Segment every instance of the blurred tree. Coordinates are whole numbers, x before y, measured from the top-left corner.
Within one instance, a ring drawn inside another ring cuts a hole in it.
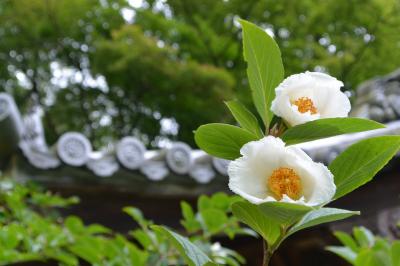
[[[149,142],[154,139],[153,145],[157,145],[158,135],[176,138],[193,143],[192,129],[212,118],[218,120],[226,116],[223,107],[213,107],[225,97],[230,97],[235,81],[228,72],[210,65],[202,64],[190,59],[182,59],[177,56],[177,49],[164,44],[159,40],[145,35],[137,26],[128,25],[121,14],[129,7],[127,1],[69,0],[23,0],[19,1],[5,0],[0,3],[0,85],[2,89],[13,94],[21,107],[27,110],[38,105],[43,109],[47,137],[50,142],[54,142],[60,134],[68,130],[82,131],[98,146],[126,135],[136,135]],[[163,128],[161,123],[170,123]]]
[[[96,77],[90,76],[90,63],[88,59],[89,54],[93,52],[93,44],[97,38],[109,38],[112,29],[117,28],[125,22],[119,12],[125,1],[102,1],[102,5],[98,0],[70,0],[66,1],[48,0],[23,0],[19,1],[5,0],[0,2],[0,83],[1,89],[13,94],[21,108],[28,110],[36,105],[40,105],[44,111],[44,122],[50,142],[54,142],[60,134],[67,130],[75,130],[82,131],[92,137],[95,132],[91,126],[95,122],[91,115],[91,108],[95,95],[101,94],[100,87],[95,81]],[[61,112],[53,111],[54,106],[61,106]],[[72,100],[72,95],[79,95],[79,101]],[[101,106],[95,106],[102,112]]]
[[[107,96],[119,110],[113,122],[113,126],[121,137],[128,134],[136,129],[140,129],[151,136],[157,136],[161,131],[159,120],[162,116],[176,120],[180,128],[178,134],[179,138],[191,143],[193,139],[192,131],[202,123],[207,123],[211,117],[223,118],[224,108],[219,103],[226,97],[230,97],[230,89],[234,84],[233,78],[225,71],[209,65],[202,65],[191,60],[179,60],[176,54],[176,49],[163,45],[158,41],[144,35],[140,29],[135,26],[126,25],[114,33],[112,39],[98,42],[96,46],[97,50],[92,61],[94,71],[104,75],[111,89]]]
[[[21,107],[28,110],[38,103],[44,111],[44,120],[48,140],[53,143],[60,134],[68,130],[84,132],[98,147],[123,135],[134,134],[156,146],[165,137],[193,143],[192,132],[198,125],[206,122],[230,119],[225,109],[215,102],[233,98],[232,89],[236,88],[236,96],[249,103],[245,70],[241,49],[241,32],[237,21],[239,17],[251,20],[264,28],[275,37],[282,50],[287,75],[307,70],[326,71],[344,81],[347,88],[352,89],[363,80],[389,72],[399,66],[400,50],[400,2],[396,0],[246,0],[205,0],[201,1],[171,0],[4,0],[0,2],[0,89],[13,93]]]
[[[163,40],[168,44],[179,47],[179,55],[183,58],[190,58],[203,63],[209,63],[219,67],[225,67],[236,77],[239,91],[245,91],[246,96],[245,64],[242,59],[240,40],[242,35],[236,18],[247,19],[265,28],[267,32],[273,35],[281,48],[287,75],[308,70],[326,71],[342,80],[350,90],[359,83],[376,75],[385,74],[400,66],[397,58],[400,58],[400,2],[396,0],[290,0],[210,0],[196,1],[174,0],[159,1],[149,0],[147,1],[131,1],[136,3],[142,2],[141,6],[136,8],[135,20],[146,32]]]

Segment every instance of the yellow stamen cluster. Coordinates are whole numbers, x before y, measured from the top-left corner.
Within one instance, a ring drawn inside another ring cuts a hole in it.
[[[281,200],[284,194],[285,194],[293,200],[297,200],[301,198],[302,190],[302,185],[300,177],[292,168],[281,167],[275,170],[274,170],[272,174],[268,180],[267,185],[268,189],[272,192],[277,200]]]
[[[291,103],[298,107],[298,111],[301,113],[305,113],[309,111],[310,111],[311,114],[317,114],[318,112],[317,108],[315,107],[313,102],[310,98],[306,97],[302,97]]]

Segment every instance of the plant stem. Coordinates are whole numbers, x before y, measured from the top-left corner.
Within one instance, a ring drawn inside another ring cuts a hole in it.
[[[285,227],[281,226],[281,233],[280,235],[273,245],[268,245],[267,241],[265,240],[263,240],[263,266],[268,266],[270,261],[273,254],[277,249],[280,245],[282,241],[286,238],[287,231],[289,227]]]
[[[266,241],[264,239],[263,241],[263,264],[261,265],[266,266],[268,266],[271,258],[272,257],[272,253]]]

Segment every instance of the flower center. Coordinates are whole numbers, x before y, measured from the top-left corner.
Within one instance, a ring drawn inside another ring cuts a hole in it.
[[[298,107],[298,111],[301,113],[305,113],[309,111],[310,111],[311,114],[317,114],[318,112],[317,108],[315,107],[313,102],[310,98],[306,97],[302,97],[291,103]]]
[[[285,194],[292,199],[296,200],[300,199],[302,191],[302,186],[300,176],[296,174],[296,173],[292,168],[281,167],[273,171],[272,175],[268,179],[267,185],[269,189],[274,195],[277,200],[281,200],[284,194]]]

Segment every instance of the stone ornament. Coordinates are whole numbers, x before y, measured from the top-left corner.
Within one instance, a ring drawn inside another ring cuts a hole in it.
[[[172,147],[167,150],[166,156],[166,160],[167,164],[171,169],[173,171],[178,174],[186,174],[190,171],[193,164],[193,159],[191,155],[191,148],[187,144],[180,142],[173,144]]]
[[[76,132],[67,132],[61,136],[57,143],[57,153],[61,160],[65,163],[69,165],[78,167],[86,164],[92,151],[92,147],[90,142],[83,134]]]
[[[123,138],[117,145],[116,152],[116,156],[119,162],[126,168],[130,170],[134,170],[139,168],[143,163],[145,159],[144,155],[146,151],[144,144],[137,139],[133,137],[127,137]]]

